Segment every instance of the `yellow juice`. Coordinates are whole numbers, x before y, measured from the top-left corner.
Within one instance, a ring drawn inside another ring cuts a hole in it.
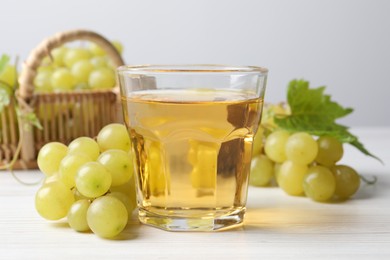
[[[261,113],[262,100],[243,92],[228,90],[191,89],[193,90],[151,90],[134,92],[130,97],[122,97],[126,123],[132,140],[134,157],[136,162],[136,176],[138,203],[141,221],[148,224],[155,225],[169,229],[169,225],[174,225],[175,220],[185,218],[188,225],[196,225],[198,221],[210,221],[210,225],[215,225],[216,221],[233,221],[224,217],[234,215],[240,216],[244,214],[247,195],[248,176],[250,168],[251,154],[253,137],[257,129]]]

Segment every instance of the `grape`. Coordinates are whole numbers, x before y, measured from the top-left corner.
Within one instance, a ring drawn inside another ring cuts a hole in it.
[[[66,53],[64,57],[64,62],[67,67],[70,68],[78,61],[82,60],[86,60],[90,59],[92,55],[91,54],[87,49],[77,48],[72,48],[74,49],[69,49]]]
[[[90,73],[88,81],[89,86],[94,89],[109,89],[114,87],[116,83],[115,73],[111,70],[109,68],[101,67],[96,69],[95,69]]]
[[[60,179],[67,187],[71,188],[75,186],[75,180],[77,172],[81,166],[82,166],[88,162],[91,162],[92,160],[90,157],[84,154],[78,153],[72,153],[74,154],[69,154],[65,157],[63,159],[60,164],[59,171]]]
[[[38,154],[37,161],[39,169],[47,176],[53,175],[53,174],[59,170],[60,163],[62,159],[66,156],[68,148],[64,144],[57,142],[52,142],[45,144],[40,150]]]
[[[71,228],[77,231],[82,232],[90,230],[90,229],[87,222],[87,213],[88,209],[91,204],[92,203],[88,200],[84,199],[77,201],[73,203],[67,215],[68,224],[69,224]]]
[[[17,74],[15,66],[10,65],[6,65],[3,69],[0,74],[0,113],[1,115],[2,106],[4,103],[2,99],[3,96],[7,96],[5,98],[10,101],[11,95],[12,97],[14,87],[16,86],[16,82]],[[1,131],[1,126],[2,122],[0,122],[0,129]],[[5,105],[8,105],[8,102],[5,102]],[[0,136],[0,141],[2,141],[1,138]]]
[[[124,184],[117,186],[111,187],[110,190],[112,192],[120,192],[126,194],[130,199],[133,203],[135,206],[136,204],[136,194],[135,185],[134,174],[133,176],[129,181]]]
[[[75,80],[76,84],[80,84],[84,83],[84,84],[88,83],[89,76],[94,67],[90,61],[88,60],[82,60],[75,62],[71,68],[71,72]]]
[[[273,162],[266,156],[261,154],[252,158],[251,166],[251,170],[249,182],[251,185],[258,186],[265,186],[269,184],[273,176],[274,170],[274,166]]]
[[[106,238],[110,238],[115,236],[119,234],[125,227],[127,225],[128,217],[127,209],[120,200],[112,196],[104,196],[94,200],[90,206],[87,212],[87,221],[89,226],[94,233],[101,237]]]
[[[290,136],[287,141],[285,147],[285,152],[288,160],[294,161],[294,162],[302,164],[308,164],[312,162],[316,157],[318,150],[318,146],[312,136],[307,133],[303,132],[298,132],[300,133],[295,133]]]
[[[46,66],[51,65],[51,61],[50,57],[46,56],[42,59],[41,64],[41,66]]]
[[[51,72],[52,74],[54,70],[53,66],[49,65],[43,65],[45,66],[41,66],[37,68],[37,72],[39,73],[40,72],[47,72],[51,74]]]
[[[88,200],[91,199],[81,194],[77,189],[78,188],[73,188],[72,190],[75,200],[76,201],[84,199]]]
[[[253,144],[252,155],[257,155],[261,153],[263,147],[264,129],[263,127],[259,127],[253,141]]]
[[[13,87],[15,86],[17,78],[17,72],[15,66],[11,65],[7,65],[3,70],[0,75],[0,81],[1,81],[7,84],[8,86]]]
[[[291,113],[289,111],[282,102],[278,104],[268,104],[264,106],[264,109],[262,115],[261,123],[262,125],[266,125],[269,128],[276,128],[277,126],[274,121],[274,116],[287,115]]]
[[[133,175],[133,165],[132,160],[129,154],[122,150],[115,149],[111,149],[104,152],[100,155],[97,161],[103,165],[111,173],[112,181],[112,186],[116,186],[121,185],[125,183],[130,180]]]
[[[110,149],[119,149],[128,152],[130,149],[131,144],[129,135],[125,126],[121,124],[113,123],[115,124],[110,124],[102,128],[98,134],[97,138],[97,142],[100,148],[100,151],[103,152]]]
[[[107,196],[112,196],[118,199],[123,203],[127,210],[129,220],[131,217],[132,213],[134,210],[136,206],[136,204],[134,200],[132,200],[132,198],[125,194],[121,192],[112,192]]]
[[[80,153],[86,155],[92,159],[92,160],[96,160],[100,154],[100,150],[99,146],[96,141],[89,137],[81,137],[74,139],[68,146],[68,154],[76,153]]]
[[[34,84],[36,88],[36,91],[40,92],[38,91],[50,92],[52,91],[52,87],[51,82],[52,72],[48,70],[44,70],[38,72],[34,79]]]
[[[304,179],[303,184],[304,189],[306,196],[316,201],[323,202],[329,200],[333,196],[336,186],[335,179],[331,171],[327,168],[323,166],[314,166],[310,167]]]
[[[64,60],[64,58],[68,50],[68,48],[67,48],[63,46],[56,48],[51,51],[51,53],[53,60],[53,64],[55,64],[57,66],[63,66],[65,65]]]
[[[112,41],[112,43],[111,41],[112,45],[116,48],[120,55],[121,54],[123,53],[123,45],[118,41]]]
[[[278,180],[279,172],[282,164],[278,163],[275,163],[274,166],[274,174],[277,185],[279,183]]]
[[[106,57],[94,57],[92,58],[91,58],[90,62],[94,67],[95,68],[107,67],[108,63],[108,62]]]
[[[46,176],[43,181],[43,184],[46,184],[51,182],[60,181],[60,178],[58,173],[57,172],[49,176]]]
[[[333,173],[335,178],[336,184],[335,193],[334,193],[336,198],[343,200],[348,198],[354,194],[355,194],[358,189],[359,189],[360,183],[360,178],[357,172],[352,168],[348,166],[344,165],[337,165],[333,167],[332,166],[331,170]]]
[[[281,130],[277,131],[275,131],[268,136],[266,140],[264,148],[265,152],[265,153],[269,158],[275,162],[281,163],[285,161],[286,160],[285,147],[287,140],[288,139],[290,135],[287,131]]]
[[[106,53],[99,45],[94,43],[90,43],[88,46],[88,48],[93,55],[96,56],[105,56],[106,54]]]
[[[326,136],[322,136],[317,140],[318,148],[318,153],[315,159],[315,161],[322,165],[327,166],[329,167],[333,165],[342,158],[343,154],[343,147],[341,142],[335,138],[334,137]]]
[[[43,185],[37,192],[35,198],[35,206],[38,213],[44,218],[50,220],[57,220],[62,218],[66,216],[70,208],[74,201],[74,197],[71,190],[69,189],[62,183],[57,181],[58,182],[51,182]]]
[[[301,195],[303,192],[303,188],[302,184],[304,177],[307,172],[308,168],[306,165],[299,164],[292,161],[285,161],[280,167],[279,171],[278,172],[278,183],[281,189],[283,189],[287,194],[292,195],[296,195],[294,196]]]
[[[74,79],[69,69],[65,68],[57,68],[53,73],[51,77],[51,85],[54,89],[59,90],[69,90],[73,89],[74,85]]]
[[[78,191],[83,195],[90,198],[95,198],[101,196],[106,193],[109,189],[111,185],[112,178],[110,172],[102,165],[96,162],[88,162],[80,167],[77,173],[76,178],[76,186]]]

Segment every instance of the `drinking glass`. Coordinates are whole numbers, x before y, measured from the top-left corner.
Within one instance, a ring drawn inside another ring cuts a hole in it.
[[[252,142],[260,121],[267,75],[267,69],[249,66],[245,67],[214,65],[147,65],[143,66],[123,66],[118,68],[118,72],[124,118],[132,143],[132,152],[135,168],[135,176],[139,219],[143,223],[169,231],[207,231],[227,229],[241,225],[244,217],[252,151]]]

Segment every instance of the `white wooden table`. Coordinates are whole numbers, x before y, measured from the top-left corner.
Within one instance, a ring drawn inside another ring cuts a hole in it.
[[[362,128],[353,130],[370,151],[382,158],[384,165],[361,154],[351,147],[346,147],[345,155],[342,162],[351,165],[366,177],[375,176],[379,178],[375,185],[362,185],[353,199],[343,203],[326,204],[313,202],[303,197],[290,197],[277,188],[249,188],[248,209],[244,226],[238,229],[223,232],[205,233],[177,233],[163,231],[133,222],[122,234],[119,240],[104,240],[92,234],[78,233],[70,229],[65,222],[50,223],[39,217],[34,208],[34,195],[39,186],[24,186],[15,181],[9,172],[0,172],[0,259],[162,259],[264,259],[390,259],[390,128]],[[33,182],[43,177],[38,171],[25,171],[16,173],[22,180]]]

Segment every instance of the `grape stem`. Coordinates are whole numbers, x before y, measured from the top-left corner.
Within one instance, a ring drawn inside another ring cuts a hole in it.
[[[376,176],[371,176],[371,180],[368,179],[362,175],[359,175],[361,180],[365,183],[369,185],[372,185],[376,183],[378,179]]]
[[[19,139],[18,144],[13,157],[11,161],[8,163],[0,167],[0,170],[3,170],[8,169],[12,175],[14,179],[18,182],[23,185],[30,186],[37,185],[41,183],[43,178],[40,178],[39,181],[33,182],[26,182],[22,180],[18,177],[17,176],[13,170],[13,167],[17,160],[19,156],[22,146],[23,139],[22,126],[20,126],[21,122],[21,117],[20,113],[17,117],[17,119],[19,127]]]

